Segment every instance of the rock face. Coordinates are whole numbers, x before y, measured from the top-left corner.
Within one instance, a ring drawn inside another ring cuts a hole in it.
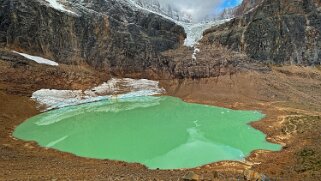
[[[225,12],[227,16],[233,15],[237,17],[227,23],[213,27],[204,32],[204,37],[197,47],[200,51],[182,46],[186,35],[182,27],[165,18],[136,7],[134,1],[142,4],[147,7],[146,0],[57,0],[1,0],[0,5],[0,49],[13,50],[47,58],[62,64],[80,64],[89,65],[97,69],[101,69],[113,75],[150,78],[168,78],[168,76],[179,78],[192,78],[217,77],[226,74],[232,74],[240,70],[253,69],[267,71],[267,66],[262,64],[284,64],[317,65],[321,63],[321,2],[317,0],[244,0],[242,4],[236,8]],[[175,9],[166,13],[174,15]],[[165,7],[155,6],[162,11]],[[157,4],[156,0],[150,6]],[[54,4],[48,2],[58,2]]]
[[[244,16],[242,15],[246,14],[251,11],[255,10],[264,0],[243,0],[241,4],[235,8],[234,12],[233,12],[235,17]]]
[[[250,13],[248,12],[253,11],[264,1],[262,0],[243,0],[241,4],[235,7],[229,8],[224,9],[223,12],[218,15],[218,17],[214,18],[220,20],[222,19],[228,19],[236,17],[240,17],[244,15],[245,14]]]
[[[159,16],[151,13],[140,11],[131,6],[125,0],[85,0],[81,1],[71,0],[65,1],[64,5],[60,4],[57,8],[44,0],[2,0],[0,3],[0,47],[9,49],[13,49],[28,53],[45,57],[60,63],[69,64],[88,64],[91,66],[119,74],[141,72],[148,70],[159,69],[165,65],[167,61],[160,53],[166,50],[178,48],[183,42],[186,35],[183,28],[170,21]]]
[[[219,15],[217,19],[228,19],[233,18],[235,17],[235,13],[237,9],[238,8],[226,8],[228,9],[224,9],[222,13]]]
[[[248,10],[250,6],[245,6],[242,11],[246,12],[243,16],[236,18],[229,22],[220,26],[214,27],[204,32],[204,36],[202,43],[206,45],[215,45],[220,44],[227,47],[232,50],[246,53],[249,57],[259,62],[278,64],[318,65],[321,63],[321,3],[317,0],[264,0],[263,2],[253,1],[252,6],[253,10]],[[250,3],[250,1],[246,1],[242,4]]]

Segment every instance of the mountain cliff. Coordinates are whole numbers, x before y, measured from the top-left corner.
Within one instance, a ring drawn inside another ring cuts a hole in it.
[[[244,16],[242,15],[249,13],[247,12],[253,11],[260,5],[261,5],[264,0],[243,0],[241,4],[238,6],[234,8],[234,15],[235,17]]]
[[[277,64],[317,65],[321,63],[321,14],[320,1],[316,0],[300,0],[296,1],[288,0],[267,0],[263,1],[244,1],[238,12],[243,12],[244,14],[222,25],[213,27],[204,32],[203,44],[212,45],[223,45],[231,50],[244,53],[249,57],[259,62]]]
[[[243,16],[243,15],[249,13],[247,12],[255,10],[258,6],[260,4],[264,1],[262,0],[243,0],[241,4],[235,7],[229,8],[224,9],[222,13],[221,12],[217,18],[218,19],[226,19]]]
[[[186,36],[183,28],[173,22],[158,15],[152,13],[139,10],[134,7],[129,5],[126,1],[106,0],[88,0],[78,1],[72,0],[64,1],[64,5],[60,1],[52,0],[48,1],[42,0],[4,0],[0,2],[0,46],[10,50],[19,50],[30,54],[42,56],[53,60],[59,63],[70,64],[87,64],[98,69],[106,70],[120,74],[157,70],[159,71],[167,60],[159,53],[166,50],[178,48],[183,42]]]
[[[149,3],[144,0],[85,0],[81,1],[73,0],[60,1],[54,0],[3,0],[0,7],[0,46],[8,50],[15,50],[45,57],[62,64],[84,64],[109,73],[122,76],[147,74],[149,78],[164,78],[164,74],[177,78],[190,78],[215,77],[224,74],[232,74],[240,69],[266,70],[266,64],[279,64],[318,65],[321,61],[321,35],[321,15],[320,2],[316,0],[300,0],[296,1],[284,0],[244,0],[240,6],[226,11],[226,15],[232,15],[236,17],[226,23],[211,27],[203,33],[203,39],[197,44],[195,40],[205,27],[210,27],[212,22],[194,24],[181,22],[170,17],[170,15],[175,16],[176,10],[165,11],[164,6],[156,0]],[[183,43],[186,36],[183,26],[189,35],[185,42],[192,40],[194,48],[183,47]]]

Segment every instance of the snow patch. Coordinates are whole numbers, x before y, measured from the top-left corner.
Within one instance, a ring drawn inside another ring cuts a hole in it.
[[[194,52],[192,55],[192,59],[195,60],[197,60],[196,55]]]
[[[193,60],[197,60],[196,56],[198,52],[199,54],[200,50],[201,49],[194,47],[194,51],[192,55],[192,58]]]
[[[50,110],[70,106],[94,102],[105,100],[111,100],[116,99],[118,100],[131,98],[161,94],[165,92],[165,90],[159,87],[159,82],[145,79],[136,80],[134,79],[124,78],[126,79],[112,79],[105,83],[97,87],[92,88],[85,91],[77,90],[60,90],[42,89],[37,91],[33,93],[32,98],[42,105],[46,106],[46,110]]]
[[[59,0],[44,0],[49,3],[50,6],[57,10],[70,13],[77,15],[75,12],[65,9],[64,5],[59,2]]]
[[[51,60],[36,56],[29,55],[27,54],[14,51],[13,52],[18,54],[30,60],[32,60],[38,63],[39,64],[44,64],[54,66],[58,66],[59,64]]]

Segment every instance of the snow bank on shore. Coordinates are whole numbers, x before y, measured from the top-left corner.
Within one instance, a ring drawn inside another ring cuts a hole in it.
[[[58,66],[59,64],[51,60],[36,56],[33,56],[28,54],[22,53],[15,51],[13,51],[13,52],[18,54],[30,60],[32,60],[39,64],[44,64],[54,66]]]
[[[46,107],[46,110],[50,110],[69,106],[76,105],[104,100],[113,99],[123,99],[144,96],[149,96],[154,95],[161,94],[165,92],[165,90],[159,87],[159,82],[145,79],[136,80],[134,79],[125,78],[123,79],[112,79],[105,83],[104,83],[97,87],[83,91],[81,90],[62,90],[42,89],[37,91],[33,93],[32,98],[42,105]]]

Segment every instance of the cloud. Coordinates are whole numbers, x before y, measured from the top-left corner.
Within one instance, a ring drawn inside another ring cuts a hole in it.
[[[175,7],[181,11],[186,12],[191,15],[194,21],[198,21],[209,15],[210,16],[217,15],[220,11],[226,7],[231,7],[235,6],[241,2],[243,0],[157,0],[162,4],[169,4]],[[153,0],[147,0],[150,1],[155,1]]]
[[[216,13],[215,12],[216,7],[218,7],[222,1],[223,0],[159,0],[160,3],[166,3],[170,4],[180,10],[184,12],[186,12],[192,15],[194,21],[197,21],[203,18],[207,15],[212,14]]]

